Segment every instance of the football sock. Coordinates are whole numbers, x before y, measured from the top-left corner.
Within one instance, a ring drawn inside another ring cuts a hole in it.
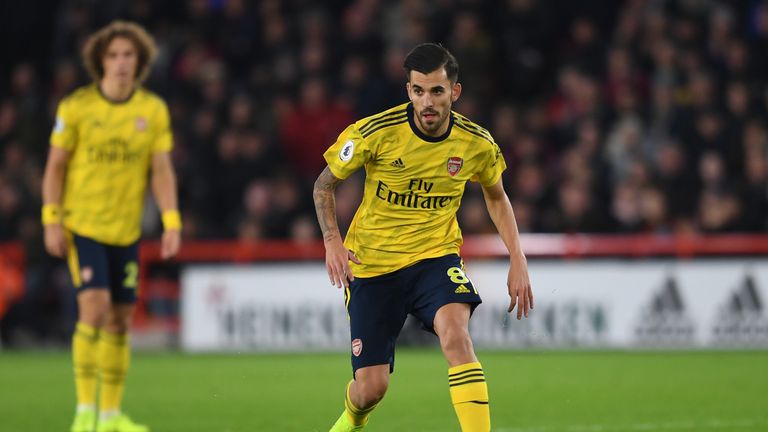
[[[345,397],[345,411],[351,423],[355,426],[364,425],[367,423],[369,414],[376,408],[377,404],[365,409],[361,409],[356,407],[351,400],[350,395],[350,391],[351,385],[353,381],[350,381],[346,388]]]
[[[451,398],[454,408],[463,432],[490,432],[490,416],[487,386],[481,364],[477,361],[449,368],[449,386]]]
[[[118,334],[102,332],[99,342],[99,360],[101,383],[99,406],[99,411],[103,413],[115,411],[120,409],[125,383],[125,379],[130,361],[130,352],[129,339],[127,334]]]
[[[85,323],[77,322],[72,341],[72,349],[76,394],[78,409],[83,410],[91,409],[95,407],[95,401],[97,386],[98,352],[98,345],[99,333],[97,329]]]

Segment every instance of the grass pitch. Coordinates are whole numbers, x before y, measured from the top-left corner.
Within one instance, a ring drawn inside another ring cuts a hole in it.
[[[768,431],[768,352],[552,352],[479,352],[490,387],[493,432],[722,431]],[[351,374],[346,354],[216,355],[190,355],[178,353],[136,353],[129,376],[124,409],[137,420],[151,426],[154,432],[326,431],[341,412],[344,386]],[[0,352],[0,432],[31,432],[68,431],[74,406],[69,353]],[[447,367],[438,350],[400,350],[387,397],[372,416],[367,432],[435,432],[459,430],[447,391]]]

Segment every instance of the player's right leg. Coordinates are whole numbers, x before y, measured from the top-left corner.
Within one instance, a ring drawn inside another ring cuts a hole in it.
[[[391,274],[370,278],[357,278],[351,284],[345,294],[350,321],[351,339],[351,360],[354,378],[347,386],[345,394],[345,409],[330,431],[335,432],[348,432],[362,430],[368,422],[368,417],[385,394],[389,383],[389,374],[394,370],[394,354],[395,342],[407,316],[401,281],[397,271]]]
[[[365,367],[357,370],[354,378],[347,386],[345,396],[345,408],[341,415],[330,431],[335,432],[349,432],[362,430],[368,422],[368,416],[376,407],[378,403],[384,396],[388,387],[390,368],[388,364]]]
[[[110,294],[107,288],[106,267],[106,257],[100,244],[68,233],[69,248],[67,257],[71,276],[77,293],[78,319],[72,341],[72,352],[77,403],[76,414],[70,429],[73,432],[94,432],[96,421],[96,394],[98,378],[98,343],[100,332],[110,307]]]

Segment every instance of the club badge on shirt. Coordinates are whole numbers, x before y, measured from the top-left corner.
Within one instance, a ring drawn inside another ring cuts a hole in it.
[[[447,168],[448,172],[451,176],[455,176],[460,171],[463,166],[463,159],[459,157],[454,156],[449,158],[447,162]]]
[[[147,120],[143,117],[137,117],[135,121],[135,126],[137,131],[142,132],[147,129]]]

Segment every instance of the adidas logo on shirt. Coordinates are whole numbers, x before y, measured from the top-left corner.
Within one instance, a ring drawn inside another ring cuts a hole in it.
[[[398,168],[405,168],[405,166],[401,158],[398,158],[390,164],[392,166]]]
[[[456,288],[455,293],[459,294],[470,293],[470,290],[463,284]]]

